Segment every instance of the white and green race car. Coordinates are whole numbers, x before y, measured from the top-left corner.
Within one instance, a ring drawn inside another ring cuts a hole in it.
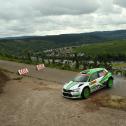
[[[108,71],[104,68],[93,68],[95,69],[91,69],[85,70],[81,72],[80,73],[80,74],[68,83],[65,84],[63,88],[63,96],[69,98],[87,98],[91,95],[90,94],[100,89],[105,87],[112,88],[113,84],[113,78],[112,73]]]

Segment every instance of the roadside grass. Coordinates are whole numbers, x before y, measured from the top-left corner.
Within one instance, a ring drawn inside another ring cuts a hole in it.
[[[126,67],[126,63],[113,63],[113,67],[116,67],[121,68]]]
[[[0,68],[0,93],[4,92],[3,91],[3,88],[5,84],[9,79],[9,78]]]
[[[82,69],[77,69],[73,67],[72,67],[68,64],[63,64],[49,63],[51,64],[47,63],[44,63],[46,67],[54,68],[64,70],[66,70],[78,72],[82,71]],[[31,61],[27,60],[19,59],[12,57],[10,57],[0,56],[1,61],[2,60],[11,61],[19,63],[23,63],[31,65],[41,64],[43,62],[39,61],[41,62],[35,61]],[[113,61],[112,66],[118,68],[122,68],[126,67],[126,63],[124,62],[115,63],[117,62],[114,63]],[[9,72],[8,70],[7,72]]]
[[[113,95],[107,95],[109,94],[105,95],[100,96],[102,95],[100,95],[91,99],[91,101],[92,103],[97,105],[98,106],[111,108],[115,109],[122,110],[126,111],[126,97],[117,96]]]

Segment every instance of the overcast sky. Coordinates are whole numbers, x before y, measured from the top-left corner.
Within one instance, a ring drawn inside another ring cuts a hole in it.
[[[115,30],[122,29],[126,29],[126,0],[0,0],[0,37],[12,36],[35,35],[52,35],[56,34],[73,33],[87,32],[98,31]]]

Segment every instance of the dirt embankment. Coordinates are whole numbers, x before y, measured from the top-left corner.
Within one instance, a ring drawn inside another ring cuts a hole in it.
[[[4,92],[3,91],[3,87],[5,84],[9,79],[9,78],[1,69],[0,72],[0,93]]]
[[[87,108],[89,109],[93,109],[101,107],[112,108],[113,109],[126,111],[126,97],[125,97],[114,95],[107,94],[101,93],[102,94],[98,94],[93,97],[92,98],[88,100],[88,104]],[[93,104],[93,108],[92,106]]]

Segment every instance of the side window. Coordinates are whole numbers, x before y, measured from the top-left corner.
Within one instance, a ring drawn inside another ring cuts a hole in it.
[[[107,71],[101,70],[103,71],[99,71],[98,74],[99,77],[105,76],[106,72]]]
[[[90,81],[92,81],[98,78],[98,73],[97,72],[93,74],[90,76]]]

